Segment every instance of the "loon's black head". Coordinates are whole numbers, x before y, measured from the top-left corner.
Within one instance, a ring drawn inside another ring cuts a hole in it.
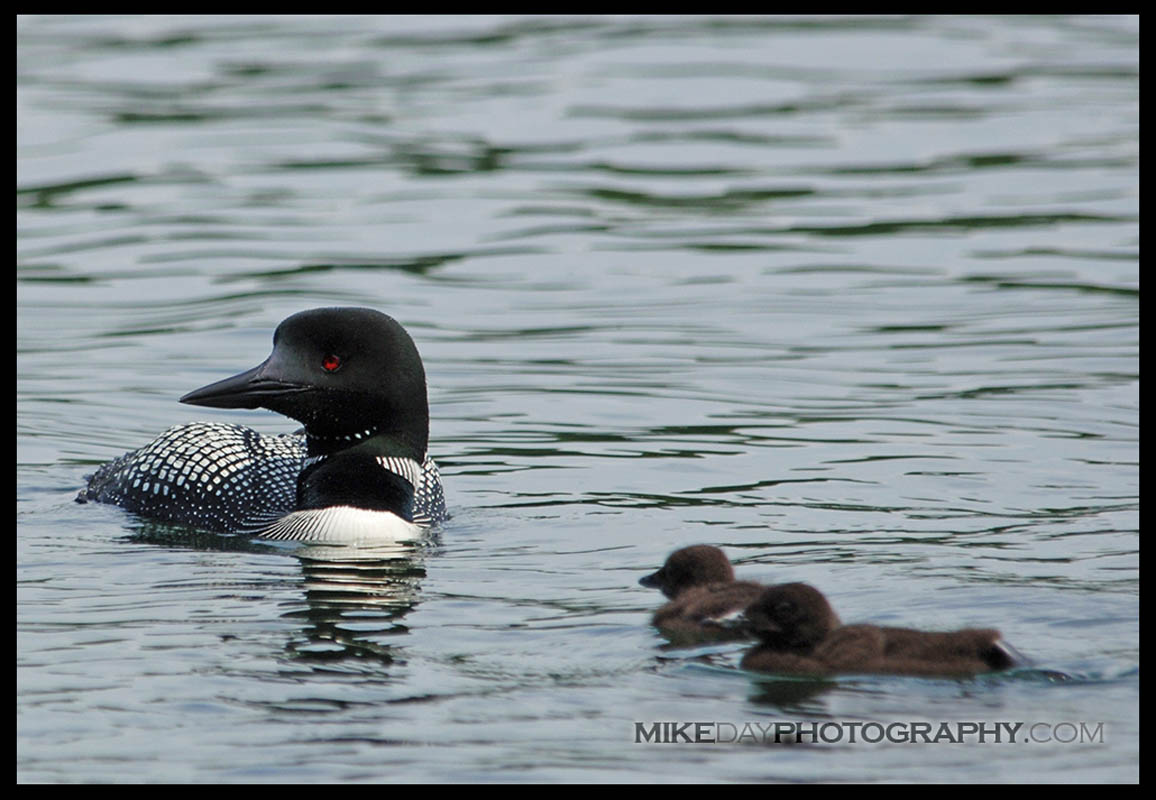
[[[276,330],[272,355],[255,368],[188,393],[179,402],[219,408],[267,408],[304,423],[308,435],[321,441],[342,439],[368,430],[389,440],[392,454],[422,460],[427,450],[429,417],[425,373],[415,344],[400,324],[385,314],[366,308],[321,308],[298,313],[283,321]]]

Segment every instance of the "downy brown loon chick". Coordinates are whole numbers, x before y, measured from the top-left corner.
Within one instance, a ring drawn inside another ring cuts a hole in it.
[[[865,624],[843,625],[823,594],[807,583],[791,583],[767,587],[745,613],[748,623],[762,642],[746,653],[741,663],[743,669],[793,675],[828,675],[848,673],[914,675],[925,676],[965,676],[1006,669],[1018,665],[1023,658],[1001,639],[1000,631],[992,629],[966,629],[947,632],[931,632]]]
[[[705,640],[720,640],[750,638],[750,632],[736,623],[743,610],[758,597],[765,587],[757,583],[735,580],[732,566],[721,548],[709,545],[693,545],[673,552],[658,571],[640,579],[640,585],[659,589],[671,600],[655,612],[651,623],[674,641],[681,643]]]

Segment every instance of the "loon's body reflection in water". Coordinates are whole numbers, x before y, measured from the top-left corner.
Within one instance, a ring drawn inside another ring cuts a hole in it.
[[[394,662],[393,643],[382,638],[406,634],[409,629],[401,620],[417,605],[422,580],[426,574],[424,562],[428,549],[419,544],[393,542],[342,546],[303,545],[294,550],[303,567],[306,607],[286,614],[286,618],[303,620],[304,641],[289,642],[288,649],[298,660],[335,661],[347,658],[374,658],[384,662]]]
[[[348,658],[373,659],[385,664],[397,660],[390,637],[407,634],[409,629],[401,620],[419,603],[421,581],[426,575],[425,560],[437,545],[434,537],[415,543],[380,542],[343,545],[269,542],[244,536],[211,533],[175,525],[142,521],[134,527],[133,541],[217,552],[282,553],[301,562],[304,604],[284,613],[283,618],[299,622],[300,636],[291,637],[284,649],[297,662],[334,663]]]

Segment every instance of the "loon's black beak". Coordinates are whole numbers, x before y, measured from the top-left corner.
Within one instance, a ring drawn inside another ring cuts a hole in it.
[[[657,572],[647,575],[639,579],[638,583],[643,586],[649,588],[660,588],[661,585],[660,580],[660,572]]]
[[[253,409],[266,406],[270,400],[301,392],[307,391],[309,387],[280,380],[270,368],[269,360],[247,371],[192,391],[180,398],[179,402],[194,405],[219,408],[244,408]]]

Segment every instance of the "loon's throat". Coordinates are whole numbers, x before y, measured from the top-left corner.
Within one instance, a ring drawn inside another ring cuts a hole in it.
[[[402,431],[387,428],[383,425],[376,425],[344,434],[319,434],[306,427],[307,454],[310,458],[340,454],[362,453],[373,456],[390,456],[410,458],[421,463],[425,457],[424,447],[414,442]]]

